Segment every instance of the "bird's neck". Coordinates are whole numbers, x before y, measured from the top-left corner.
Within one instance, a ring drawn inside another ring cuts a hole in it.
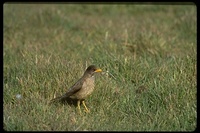
[[[83,77],[90,77],[91,75],[87,73],[84,73]]]

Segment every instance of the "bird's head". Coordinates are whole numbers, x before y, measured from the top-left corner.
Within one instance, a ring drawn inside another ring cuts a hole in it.
[[[101,72],[103,71],[99,68],[98,68],[94,65],[90,65],[86,70],[84,74],[85,75],[91,75],[91,76],[95,73]]]

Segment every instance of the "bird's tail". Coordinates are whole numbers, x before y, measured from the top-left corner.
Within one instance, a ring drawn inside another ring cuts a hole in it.
[[[61,97],[56,97],[58,98],[55,98],[51,100],[50,99],[50,103],[58,101],[60,101]]]
[[[54,102],[58,102],[63,100],[63,99],[67,98],[66,94],[63,95],[59,97],[53,98],[55,99],[50,100],[50,103]]]

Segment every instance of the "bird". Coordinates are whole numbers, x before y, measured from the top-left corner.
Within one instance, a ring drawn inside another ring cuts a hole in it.
[[[90,65],[85,71],[81,78],[72,86],[71,86],[65,94],[59,97],[53,99],[49,102],[60,101],[65,99],[68,98],[72,99],[77,100],[77,106],[80,113],[81,113],[80,105],[81,101],[84,107],[87,113],[90,112],[85,103],[85,98],[86,98],[93,92],[95,85],[95,73],[103,72],[102,71],[102,69],[98,68],[94,65]]]

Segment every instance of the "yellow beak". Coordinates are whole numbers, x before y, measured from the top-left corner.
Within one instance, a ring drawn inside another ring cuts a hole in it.
[[[94,71],[96,72],[102,72],[102,70],[101,69],[97,69],[97,70]]]

